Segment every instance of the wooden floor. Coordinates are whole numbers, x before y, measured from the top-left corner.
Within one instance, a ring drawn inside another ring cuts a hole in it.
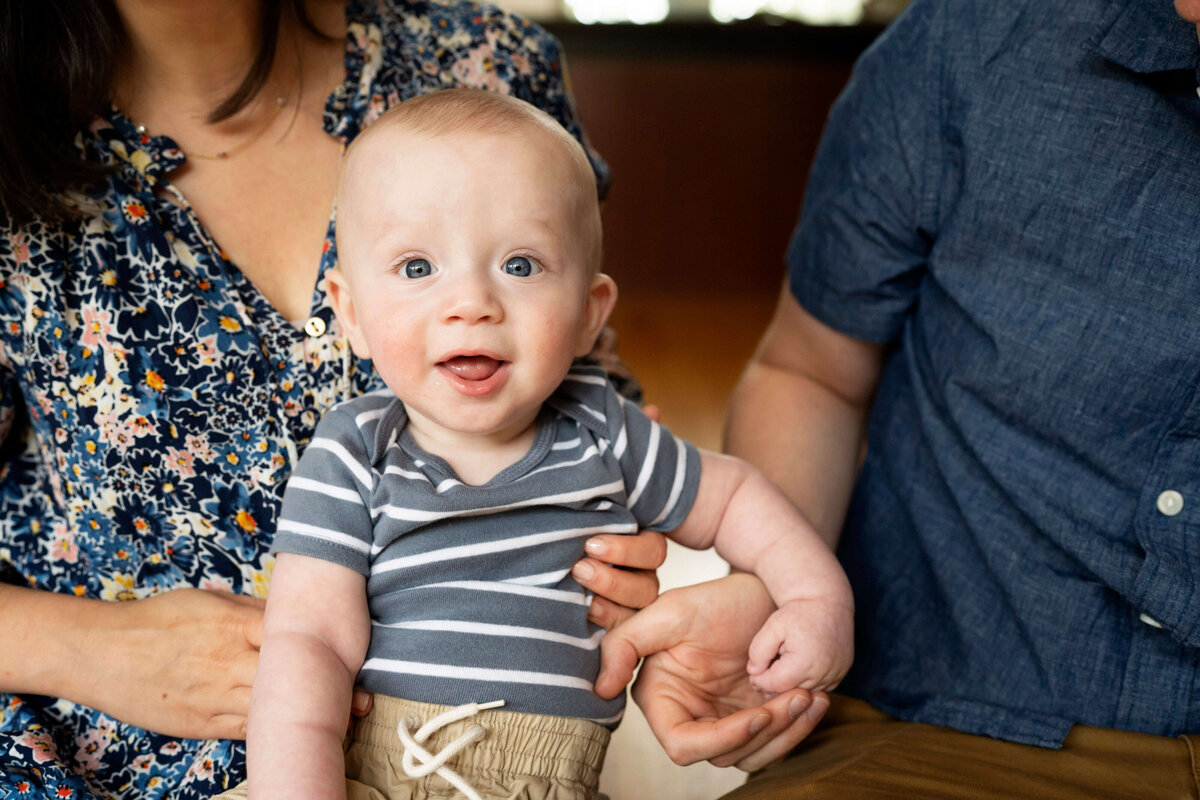
[[[640,294],[624,290],[611,321],[619,336],[618,352],[642,382],[647,402],[659,405],[662,421],[676,433],[703,448],[719,449],[727,399],[769,319],[774,306],[775,294],[728,294],[704,293]],[[679,768],[664,755],[634,703],[630,703],[624,720],[612,740],[601,779],[601,790],[613,800],[712,800],[742,783],[745,774],[733,769],[718,769],[705,764]],[[659,574],[663,589],[714,579],[727,573],[727,566],[711,552],[697,553],[673,545],[667,562]]]

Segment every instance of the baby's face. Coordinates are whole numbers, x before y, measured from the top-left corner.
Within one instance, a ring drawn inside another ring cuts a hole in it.
[[[616,296],[612,281],[590,269],[589,257],[599,232],[594,206],[579,202],[577,169],[564,145],[544,130],[495,135],[466,131],[437,136],[388,129],[364,142],[346,166],[338,215],[340,273],[331,277],[331,298],[357,354],[371,358],[384,381],[405,403],[414,422],[468,435],[514,434],[531,424],[542,404],[562,380],[575,356],[588,352]]]

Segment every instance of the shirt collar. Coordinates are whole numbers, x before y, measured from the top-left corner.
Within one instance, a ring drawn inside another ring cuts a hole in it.
[[[171,137],[145,133],[113,103],[106,112],[95,117],[83,137],[75,145],[86,157],[89,153],[101,163],[116,163],[124,170],[130,170],[146,178],[151,185],[186,161],[186,157]],[[358,121],[354,100],[371,82],[378,67],[381,45],[379,38],[380,13],[374,0],[349,0],[346,7],[346,23],[345,80],[327,97],[323,117],[323,126],[327,132],[346,141],[357,133]]]
[[[1196,68],[1200,46],[1195,25],[1179,17],[1169,0],[1115,0],[1111,12],[1085,45],[1102,57],[1136,73],[1149,73]]]

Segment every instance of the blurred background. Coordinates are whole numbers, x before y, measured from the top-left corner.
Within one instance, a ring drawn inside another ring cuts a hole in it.
[[[829,107],[848,78],[854,59],[902,8],[904,0],[501,0],[499,5],[539,21],[562,41],[577,107],[592,142],[613,168],[613,185],[604,209],[605,270],[617,280],[621,294],[611,323],[620,336],[618,351],[644,385],[647,401],[660,406],[663,423],[698,446],[719,450],[727,398],[769,319],[784,275],[783,255],[800,206],[808,171]],[[743,782],[744,772],[701,765],[677,768],[665,756],[632,702],[607,756],[600,789],[614,800],[712,800]],[[664,589],[723,576],[728,568],[713,552],[697,553],[673,546],[660,578]]]

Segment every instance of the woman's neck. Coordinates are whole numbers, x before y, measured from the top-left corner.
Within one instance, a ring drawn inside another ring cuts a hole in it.
[[[128,116],[151,132],[175,135],[184,148],[193,147],[202,152],[219,152],[272,125],[282,129],[301,107],[304,92],[323,103],[324,95],[342,78],[345,0],[308,0],[305,8],[311,23],[328,38],[317,37],[298,20],[288,1],[284,0],[271,72],[255,97],[233,116],[217,123],[209,123],[210,114],[242,84],[261,47],[259,0],[114,0],[126,30],[127,43],[113,88],[113,99]],[[278,115],[278,109],[286,104],[290,114]]]
[[[126,31],[127,46],[118,73],[115,95],[120,105],[154,108],[165,101],[179,113],[202,120],[238,86],[255,58],[260,38],[258,0],[182,0],[176,3],[157,0],[114,0]],[[280,48],[287,47],[281,35]]]

